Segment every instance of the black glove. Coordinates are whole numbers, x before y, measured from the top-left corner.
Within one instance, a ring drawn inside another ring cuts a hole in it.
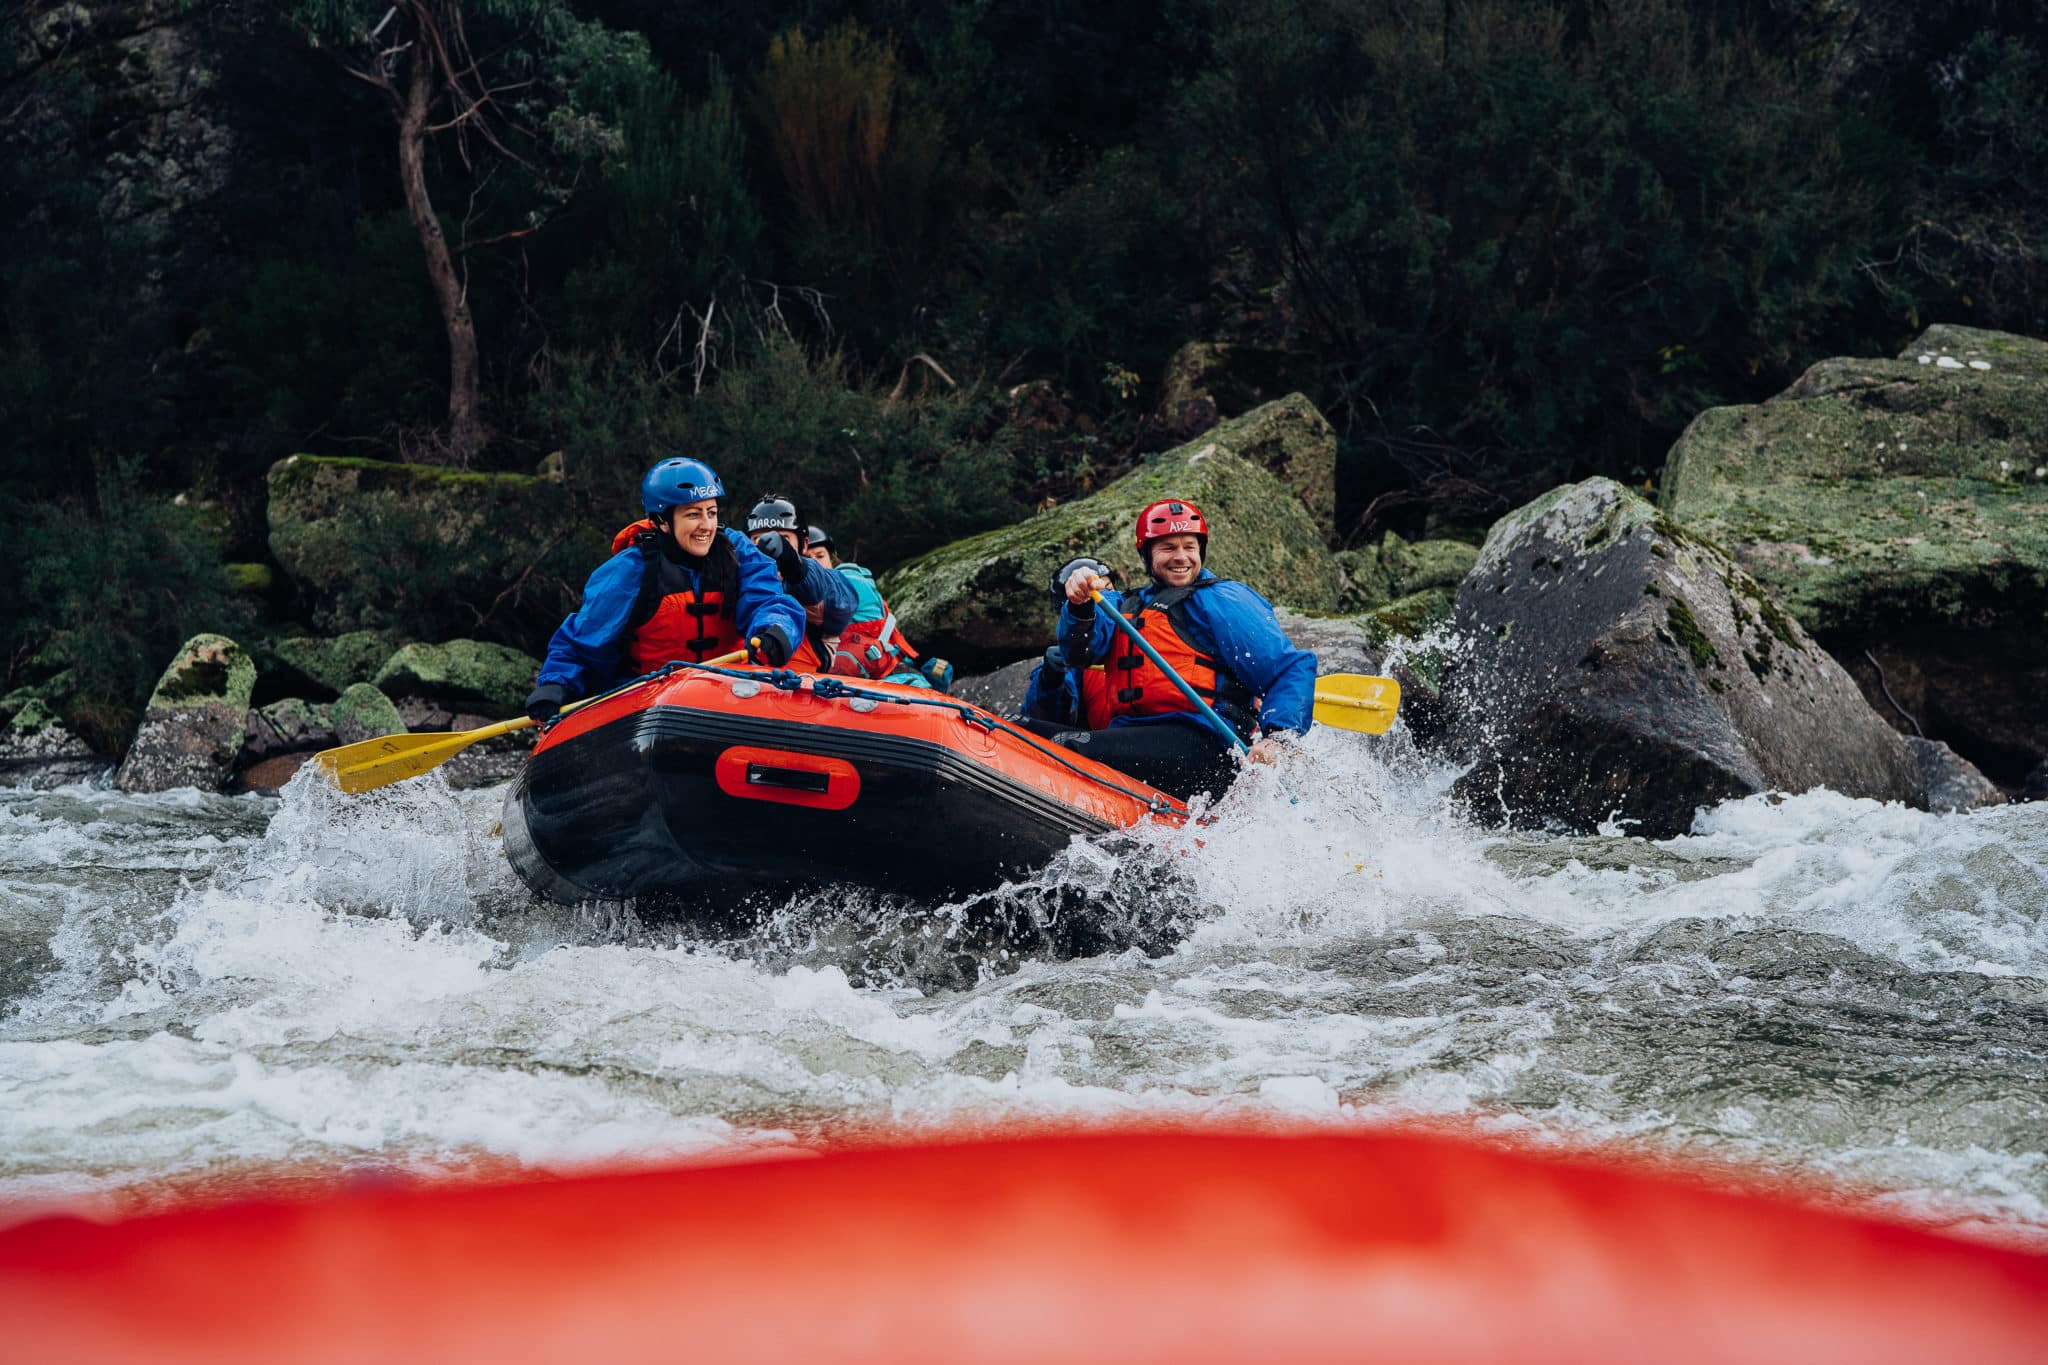
[[[749,644],[749,658],[754,662],[767,664],[772,667],[781,667],[787,663],[794,651],[794,644],[780,625],[771,625],[760,632]]]
[[[557,714],[567,699],[567,691],[561,683],[543,683],[536,686],[524,703],[524,711],[536,724],[543,723]]]
[[[785,586],[791,587],[803,581],[807,575],[809,560],[795,549],[780,532],[768,531],[756,537],[754,543],[762,552],[775,561],[778,572]]]

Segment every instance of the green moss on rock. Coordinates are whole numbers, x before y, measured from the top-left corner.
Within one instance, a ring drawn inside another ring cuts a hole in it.
[[[472,640],[454,640],[439,644],[408,644],[392,655],[370,680],[386,694],[422,696],[483,715],[510,716],[518,713],[539,669],[538,661],[518,650],[496,644]]]
[[[1449,619],[1455,606],[1457,594],[1455,586],[1436,586],[1406,595],[1365,614],[1368,635],[1373,643],[1380,644],[1396,639],[1419,639],[1436,626]]]
[[[914,643],[957,659],[989,664],[1034,652],[1050,640],[1055,616],[1047,586],[1053,569],[1082,554],[1100,558],[1118,569],[1127,585],[1144,580],[1131,537],[1136,511],[1161,498],[1182,497],[1200,504],[1212,527],[1208,565],[1219,575],[1243,580],[1280,605],[1327,614],[1338,607],[1339,569],[1323,542],[1323,529],[1285,483],[1238,452],[1277,438],[1271,428],[1299,425],[1297,407],[1288,399],[1222,424],[1201,438],[1148,459],[1140,468],[1088,498],[1040,513],[1025,521],[950,544],[898,567],[883,579],[882,590]]]
[[[1454,589],[1477,560],[1478,548],[1458,541],[1436,540],[1409,542],[1390,532],[1376,547],[1341,552],[1336,556],[1345,579],[1341,604],[1350,611],[1368,610],[1408,595],[1436,588]]]
[[[368,683],[357,683],[348,687],[330,707],[329,714],[338,741],[343,744],[355,743],[365,739],[406,732],[408,728],[393,702],[379,689]]]
[[[202,634],[187,641],[160,677],[147,706],[150,712],[205,706],[216,703],[247,710],[256,678],[255,664],[236,642],[222,635]]]
[[[286,665],[330,692],[338,694],[353,683],[371,680],[398,649],[401,642],[386,632],[361,630],[330,637],[292,637],[276,641],[271,650]]]
[[[243,595],[261,598],[268,595],[274,583],[274,572],[269,565],[261,563],[229,563],[223,567],[231,591]]]
[[[1742,562],[1809,631],[1855,630],[1904,619],[1961,624],[2009,592],[2048,592],[2048,343],[1964,328],[1929,328],[1897,360],[1833,359],[1815,365],[1782,395],[1758,406],[1708,410],[1696,419],[1672,451],[1662,482],[1661,506],[1689,530],[1733,546]]]
[[[1667,605],[1667,620],[1672,636],[1689,652],[1695,666],[1702,669],[1719,665],[1718,650],[1701,630],[1688,604],[1681,598],[1674,597]]]

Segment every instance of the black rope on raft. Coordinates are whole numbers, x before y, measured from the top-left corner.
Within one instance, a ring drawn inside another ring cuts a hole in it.
[[[970,725],[990,733],[1002,730],[1077,776],[1143,804],[1153,814],[1185,814],[1182,809],[1158,797],[1146,795],[1078,767],[1055,746],[1048,745],[1036,735],[980,709],[939,696],[923,697],[884,694],[851,685],[829,676],[804,675],[788,668],[746,672],[712,664],[672,661],[648,673],[622,683],[586,704],[610,699],[649,682],[663,680],[684,669],[745,681],[768,684],[782,691],[801,691],[808,676],[812,693],[824,700],[859,699],[905,705],[934,707],[953,712]]]

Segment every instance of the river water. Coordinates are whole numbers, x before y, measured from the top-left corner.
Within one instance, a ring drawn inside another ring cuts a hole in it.
[[[568,909],[537,902],[514,879],[494,837],[502,791],[452,792],[435,775],[363,797],[341,797],[305,773],[279,798],[119,794],[95,787],[0,791],[0,1222],[52,1205],[126,1209],[251,1175],[538,1168],[774,1148],[967,1124],[1161,1117],[1344,1124],[1441,1121],[1520,1143],[1602,1144],[1824,1185],[1849,1202],[2003,1241],[2048,1246],[2048,805],[1938,816],[1820,793],[1727,803],[1675,840],[1504,834],[1464,822],[1445,801],[1453,773],[1386,742],[1319,730],[1285,768],[1251,772],[1197,830],[1078,845],[1056,870],[995,900],[1013,919],[1089,906],[1117,923],[1179,922],[1173,942],[1064,960],[981,941],[967,929],[990,905],[918,908],[841,893],[786,905],[741,942],[696,940],[616,905]]]

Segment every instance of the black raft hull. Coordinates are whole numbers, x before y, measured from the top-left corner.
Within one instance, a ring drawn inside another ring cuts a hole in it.
[[[1069,756],[966,705],[886,685],[862,685],[858,699],[768,688],[744,672],[691,670],[596,703],[552,726],[507,795],[503,840],[512,865],[530,888],[560,902],[672,899],[699,906],[832,884],[849,884],[926,900],[958,898],[1032,874],[1079,836],[1184,813],[1169,797],[1077,755]]]

